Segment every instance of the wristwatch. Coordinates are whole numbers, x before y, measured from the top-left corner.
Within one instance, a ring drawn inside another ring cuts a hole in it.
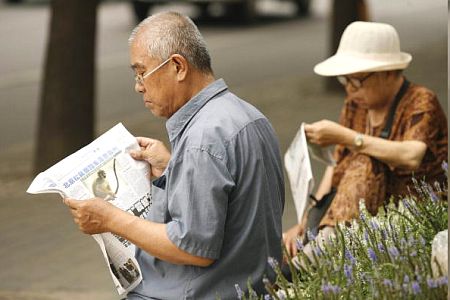
[[[364,143],[363,134],[359,133],[357,133],[353,141],[354,146],[359,149],[360,148],[362,147]]]

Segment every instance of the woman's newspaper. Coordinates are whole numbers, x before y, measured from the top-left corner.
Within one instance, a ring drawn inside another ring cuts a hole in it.
[[[59,162],[47,170],[39,174],[33,181],[27,191],[32,194],[43,193],[58,193],[63,197],[68,197],[83,200],[95,197],[99,197],[109,201],[114,205],[138,217],[145,218],[152,203],[151,187],[149,179],[150,169],[147,163],[135,160],[127,153],[131,150],[140,150],[137,140],[119,123],[88,145]],[[109,269],[111,276],[119,294],[123,294],[135,288],[142,279],[140,268],[135,258],[135,246],[128,241],[111,233],[103,233],[92,235],[99,245]]]
[[[304,123],[302,123],[300,128],[287,151],[284,157],[285,166],[289,180],[299,223],[301,223],[304,214],[309,205],[309,197],[314,187],[314,179],[311,167],[310,154],[315,159],[327,165],[334,166],[335,162],[332,156],[331,148],[327,147],[323,148],[314,144],[307,143],[306,135],[304,129]]]

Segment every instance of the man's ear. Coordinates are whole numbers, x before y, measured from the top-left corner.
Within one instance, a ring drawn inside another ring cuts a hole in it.
[[[183,81],[186,79],[188,71],[189,71],[189,65],[186,59],[182,56],[178,54],[175,54],[171,56],[176,69],[177,79],[179,81]]]

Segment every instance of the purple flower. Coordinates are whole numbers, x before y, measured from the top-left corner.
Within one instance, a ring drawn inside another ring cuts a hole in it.
[[[304,246],[302,240],[299,238],[297,238],[296,241],[296,246],[298,250],[303,250]]]
[[[272,300],[272,298],[269,294],[265,294],[264,296],[264,300]]]
[[[341,289],[338,285],[331,285],[331,290],[333,294],[337,294],[340,293]]]
[[[360,219],[364,222],[366,222],[367,218],[366,220],[366,215],[362,212],[360,212]]]
[[[413,294],[416,295],[420,293],[421,291],[420,285],[419,285],[417,281],[413,281],[411,286],[412,288]]]
[[[388,251],[391,256],[395,258],[396,258],[400,255],[398,249],[394,246],[390,247],[389,247]]]
[[[422,246],[425,246],[426,244],[426,243],[425,239],[421,236],[419,236],[419,240]]]
[[[325,283],[327,284],[322,284],[322,285],[321,289],[324,294],[332,293],[334,294],[338,294],[341,290],[341,288],[337,285],[333,285],[330,283]]]
[[[437,278],[437,285],[439,286],[448,285],[448,277],[446,276],[441,277]]]
[[[379,226],[377,222],[372,219],[370,222],[370,225],[373,230],[378,230],[379,228]]]
[[[415,215],[418,215],[418,212],[416,208],[414,202],[412,205],[411,202],[406,198],[402,200],[402,204],[412,213]]]
[[[439,201],[439,199],[435,192],[433,191],[431,191],[430,194],[432,201],[435,203]]]
[[[430,185],[427,185],[427,191],[428,195],[432,201],[434,203],[435,203],[440,200],[439,199],[434,191]]]
[[[244,297],[244,293],[243,292],[238,284],[235,284],[235,287],[237,294],[238,299],[242,299]]]
[[[320,247],[318,246],[313,246],[313,250],[316,256],[318,256],[318,257],[322,255],[322,251]]]
[[[364,231],[364,238],[367,244],[368,242],[369,244],[369,236],[367,231],[365,229]]]
[[[275,270],[278,268],[278,262],[272,257],[268,257],[268,262],[272,269]]]
[[[330,292],[331,291],[330,286],[329,284],[322,284],[321,289],[324,294],[326,294]]]
[[[393,286],[393,285],[392,281],[388,279],[384,279],[383,282],[383,284],[387,287],[388,287],[392,288]]]
[[[382,243],[378,243],[378,249],[380,252],[384,252],[385,250],[384,245]]]
[[[406,275],[404,277],[404,283],[409,283],[409,277],[410,276]]]
[[[350,282],[351,282],[353,278],[352,277],[352,266],[347,264],[344,264],[344,274],[346,277],[349,283]]]
[[[350,251],[346,249],[345,252],[345,256],[351,263],[353,266],[356,262],[356,261],[354,257]]]
[[[383,228],[380,233],[381,233],[381,238],[382,236],[383,240],[386,240],[387,238],[387,233],[385,229]]]
[[[307,237],[309,241],[314,241],[316,237],[309,229],[307,232]]]
[[[427,278],[427,284],[429,288],[435,288],[437,287],[437,283],[434,279],[430,278]]]
[[[410,256],[414,257],[417,256],[417,252],[418,251],[414,250],[410,253]]]
[[[405,238],[401,238],[400,242],[401,246],[401,248],[406,248],[407,242]]]
[[[375,253],[373,249],[372,248],[368,248],[368,255],[370,259],[372,262],[376,262],[377,258]]]

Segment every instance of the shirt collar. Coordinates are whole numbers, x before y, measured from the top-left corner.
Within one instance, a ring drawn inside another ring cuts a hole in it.
[[[213,98],[218,94],[228,89],[227,85],[223,79],[218,79],[203,89],[197,94],[187,102],[176,112],[167,120],[166,125],[167,130],[170,142],[172,142],[179,134],[189,122],[207,102]]]

